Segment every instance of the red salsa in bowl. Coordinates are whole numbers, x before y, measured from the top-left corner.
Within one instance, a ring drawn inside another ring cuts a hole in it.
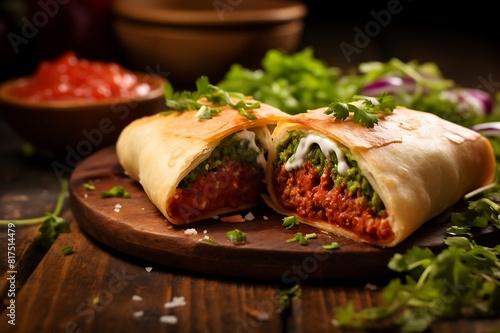
[[[80,59],[72,52],[67,52],[55,60],[41,62],[33,75],[12,79],[0,84],[0,115],[20,137],[30,143],[35,147],[64,154],[77,152],[82,156],[108,145],[114,144],[122,129],[129,123],[135,119],[157,113],[166,109],[164,90],[164,84],[168,81],[163,76],[151,73],[127,70],[116,63]]]
[[[22,85],[18,86],[11,91],[12,95],[28,102],[59,101],[98,101],[108,99],[132,98],[146,95],[151,89],[150,85],[142,81],[132,72],[113,62],[92,61],[78,58],[74,52],[69,51],[52,61],[45,60],[41,62],[36,72]]]

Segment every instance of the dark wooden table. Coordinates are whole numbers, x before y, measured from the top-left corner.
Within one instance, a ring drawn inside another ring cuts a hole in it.
[[[380,304],[380,290],[387,281],[364,279],[364,272],[359,271],[359,278],[346,281],[301,281],[301,298],[294,299],[289,309],[284,312],[276,297],[278,292],[287,286],[281,280],[259,280],[207,275],[166,266],[127,255],[99,242],[81,230],[74,219],[67,198],[62,215],[70,222],[71,231],[60,235],[49,249],[42,247],[39,242],[39,226],[0,228],[0,293],[2,297],[0,324],[0,332],[45,333],[72,332],[250,332],[342,332],[332,325],[333,309],[350,301],[359,309]],[[463,85],[478,87],[487,80],[497,90],[500,82],[499,43],[481,35],[461,36],[437,29],[387,29],[353,54],[350,63],[338,48],[341,41],[354,43],[353,25],[333,29],[317,24],[306,29],[303,45],[314,45],[317,56],[327,60],[330,64],[347,69],[357,63],[370,60],[385,60],[393,56],[406,60],[436,61],[446,75]],[[60,181],[47,159],[24,155],[22,140],[4,123],[0,123],[0,219],[16,219],[36,217],[52,211],[60,188]],[[436,322],[431,331],[455,333],[487,332],[500,327],[500,318],[485,320],[462,319]],[[185,305],[171,308],[164,307],[164,303],[172,301],[176,297],[184,297]],[[7,243],[15,243],[13,267],[9,267]],[[66,257],[60,250],[68,244],[74,245],[74,252]],[[161,323],[160,317],[171,314],[170,320],[177,319],[177,323]],[[15,315],[15,326],[9,324],[9,314]],[[258,314],[267,314],[267,318],[258,318]],[[373,284],[379,289],[367,288]],[[15,300],[15,309],[10,305]]]

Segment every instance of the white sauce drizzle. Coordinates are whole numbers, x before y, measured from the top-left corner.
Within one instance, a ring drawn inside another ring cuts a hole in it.
[[[345,177],[348,173],[349,167],[345,158],[345,154],[341,150],[336,143],[328,139],[318,135],[312,134],[308,134],[307,136],[301,139],[298,146],[296,151],[288,160],[285,165],[285,169],[288,171],[298,168],[305,162],[305,158],[310,150],[310,148],[315,142],[319,146],[322,152],[328,160],[330,157],[330,152],[334,151],[337,157],[338,163],[337,171],[341,175]]]
[[[258,151],[257,159],[257,163],[261,165],[263,169],[265,169],[267,163],[264,155],[264,151],[260,150],[256,143],[255,139],[256,135],[255,132],[254,132],[245,129],[235,134],[241,139],[243,139],[248,141],[248,147],[255,150],[257,153]]]

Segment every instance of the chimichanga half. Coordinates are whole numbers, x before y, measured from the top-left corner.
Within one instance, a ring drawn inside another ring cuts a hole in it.
[[[164,114],[158,114],[135,120],[124,128],[117,141],[116,148],[118,158],[127,175],[140,183],[149,198],[172,224],[184,224],[262,204],[262,192],[266,190],[264,170],[266,165],[267,151],[270,144],[270,127],[275,125],[277,121],[289,115],[267,104],[259,103],[259,107],[247,112],[257,119],[244,117],[228,105],[220,107],[204,100],[206,106],[220,108],[221,113],[210,119],[200,119],[197,115],[197,111],[170,111]]]
[[[324,108],[309,111],[280,121],[272,135],[273,144],[269,153],[267,173],[267,183],[269,194],[265,202],[282,215],[295,216],[302,222],[357,241],[389,248],[400,243],[427,221],[441,213],[455,203],[466,193],[494,181],[495,156],[488,140],[476,132],[447,121],[429,113],[397,107],[392,114],[383,116],[373,128],[366,128],[349,118],[343,121],[324,113]]]

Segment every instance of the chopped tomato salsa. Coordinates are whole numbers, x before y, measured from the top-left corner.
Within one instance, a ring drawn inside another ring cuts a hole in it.
[[[12,93],[16,96],[31,102],[42,101],[95,101],[113,98],[128,98],[146,94],[152,88],[146,83],[140,82],[137,76],[132,72],[113,62],[90,61],[85,59],[79,59],[74,53],[69,51],[52,61],[42,61],[34,74],[25,85],[17,87]]]

